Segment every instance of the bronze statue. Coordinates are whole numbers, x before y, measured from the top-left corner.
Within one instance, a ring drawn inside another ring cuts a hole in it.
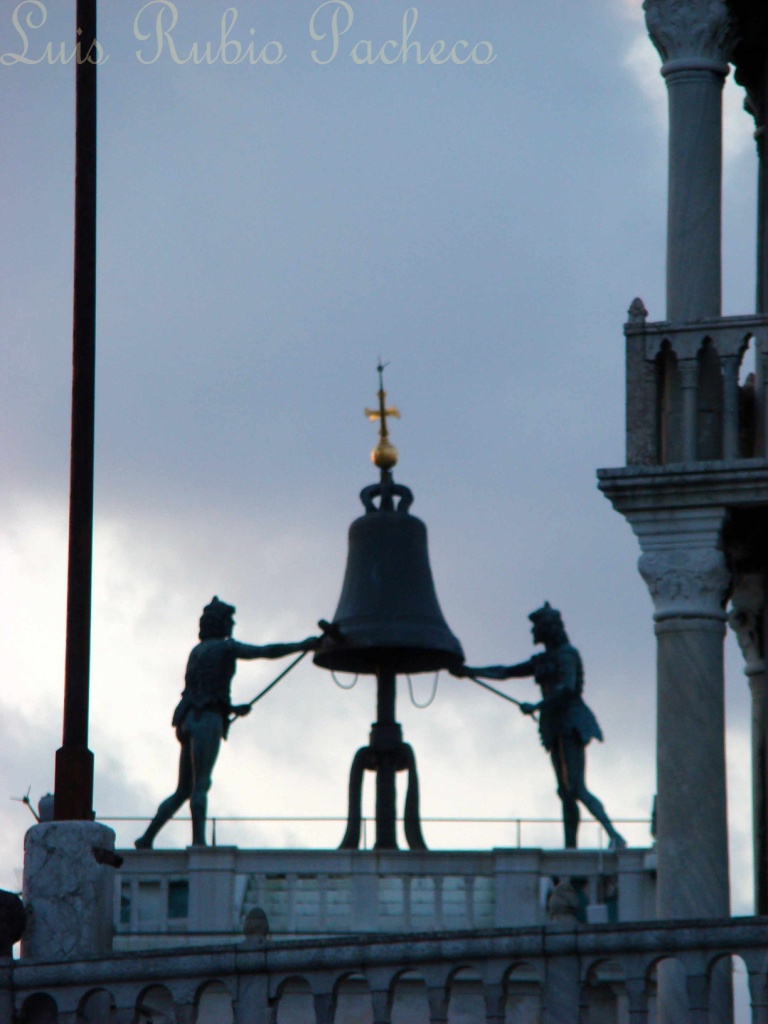
[[[611,848],[625,848],[626,842],[613,826],[601,802],[587,790],[585,782],[585,747],[594,738],[602,741],[603,735],[595,716],[582,699],[583,681],[583,667],[579,653],[569,642],[560,613],[546,602],[544,606],[530,614],[533,642],[545,645],[545,651],[522,663],[510,666],[491,666],[480,668],[463,667],[453,673],[462,676],[476,676],[497,680],[533,676],[542,691],[542,699],[538,704],[520,703],[520,709],[527,715],[539,714],[539,730],[542,744],[550,754],[558,783],[558,795],[562,801],[566,848],[575,848],[580,817],[578,801],[604,826],[609,836]]]
[[[236,659],[250,660],[259,658],[274,659],[298,652],[316,649],[319,639],[314,637],[295,643],[258,646],[242,643],[232,638],[235,608],[215,598],[205,607],[199,622],[199,644],[190,652],[185,675],[185,689],[171,721],[181,746],[177,790],[161,803],[153,820],[143,835],[134,842],[137,849],[149,849],[161,828],[189,798],[192,820],[192,845],[205,845],[205,829],[208,791],[211,784],[211,777],[222,739],[226,739],[231,721],[250,712],[251,704],[232,705],[230,693],[231,681],[236,669]]]

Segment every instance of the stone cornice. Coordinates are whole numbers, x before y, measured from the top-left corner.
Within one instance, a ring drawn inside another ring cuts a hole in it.
[[[672,62],[685,61],[687,71],[692,69],[697,61],[703,61],[702,68],[713,71],[720,70],[724,75],[736,42],[736,35],[732,13],[724,0],[644,0],[647,28],[653,42],[666,65]]]
[[[569,955],[593,958],[629,954],[648,958],[649,965],[661,955],[727,950],[746,957],[754,950],[756,963],[763,964],[768,918],[747,917],[680,921],[658,921],[592,926],[581,925],[565,933],[546,927],[465,932],[440,932],[429,934],[403,934],[390,937],[355,935],[339,940],[267,941],[264,949],[256,953],[237,946],[195,948],[124,954],[58,963],[7,960],[6,971],[19,993],[82,986],[114,987],[129,980],[166,985],[173,979],[226,978],[243,974],[275,972],[283,975],[289,971],[308,977],[330,970],[369,970],[377,965],[400,964],[452,965],[488,961],[505,966],[506,962],[545,955]]]
[[[740,459],[729,461],[669,464],[662,466],[636,466],[623,468],[598,470],[598,486],[618,511],[625,515],[677,509],[702,510],[724,509],[730,506],[768,505],[768,459]]]

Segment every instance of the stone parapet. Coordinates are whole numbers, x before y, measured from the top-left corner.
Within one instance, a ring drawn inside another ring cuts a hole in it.
[[[595,920],[642,920],[654,916],[654,873],[646,866],[648,851],[640,848],[620,851],[515,849],[413,852],[285,850],[262,851],[215,847],[174,851],[121,851],[126,859],[116,881],[115,948],[138,950],[185,943],[240,939],[248,913],[258,907],[267,914],[272,935],[292,936],[443,931],[447,928],[485,928],[542,924],[546,919],[546,900],[554,879],[581,878],[586,917]]]
[[[768,319],[764,316],[719,317],[691,322],[648,322],[634,311],[643,305],[636,300],[624,329],[626,344],[627,465],[659,465],[671,463],[715,462],[766,457],[766,419],[768,415]],[[739,385],[739,368],[750,342],[755,346],[756,377]]]

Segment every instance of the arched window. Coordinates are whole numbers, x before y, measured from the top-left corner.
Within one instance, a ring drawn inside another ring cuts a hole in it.
[[[208,983],[201,988],[196,999],[197,1009],[196,1024],[233,1024],[234,1016],[231,992],[220,982],[214,981]]]
[[[682,436],[682,390],[677,359],[668,341],[664,341],[660,352],[656,359],[658,396],[657,405],[659,412],[658,435],[659,459],[662,464],[683,461]]]
[[[177,1024],[174,1002],[168,989],[160,985],[155,985],[143,991],[136,1002],[136,1024]]]
[[[367,980],[361,975],[348,975],[338,982],[335,995],[336,1007],[334,1024],[373,1024],[374,1017],[372,997]]]
[[[651,1020],[686,1021],[689,1015],[688,1010],[689,1004],[685,966],[676,958],[665,958],[654,964],[649,981],[649,1012]]]
[[[590,968],[584,992],[584,1001],[586,1008],[586,1024],[614,1024],[618,1021],[627,1020],[629,1011],[625,983],[625,976],[621,965],[612,961],[602,961]]]
[[[77,1024],[113,1024],[115,1017],[115,1001],[110,991],[100,989],[88,993],[82,1000],[78,1009],[76,1018]]]
[[[407,972],[399,976],[394,987],[391,1020],[392,1024],[429,1024],[430,1018],[430,1009],[426,983],[423,977],[413,972]]]
[[[313,995],[308,982],[301,977],[287,979],[280,987],[278,995],[276,1024],[315,1024],[316,1019]]]
[[[20,1017],[20,1024],[58,1024],[58,1009],[56,1001],[49,994],[35,993],[27,998],[22,1007]]]
[[[723,376],[720,359],[711,339],[707,338],[698,355],[697,415],[696,422],[696,456],[698,460],[718,460],[722,458],[723,420],[723,405],[724,399]]]
[[[474,969],[464,968],[454,974],[449,985],[448,1024],[465,1024],[469,1021],[486,1021],[486,1009],[483,986],[480,976]]]
[[[514,966],[507,976],[505,1020],[508,1024],[526,1024],[540,1020],[542,1011],[542,989],[540,977],[535,968],[529,964],[525,963]]]

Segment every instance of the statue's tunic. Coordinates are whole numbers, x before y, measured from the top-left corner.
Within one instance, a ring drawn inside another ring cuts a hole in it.
[[[178,729],[182,726],[188,714],[193,711],[198,717],[203,710],[215,710],[221,714],[223,722],[223,734],[226,739],[231,708],[231,682],[236,670],[236,658],[252,658],[258,656],[259,648],[229,638],[223,639],[216,638],[203,640],[190,652],[185,675],[185,687],[172,719],[172,725]]]
[[[575,735],[581,744],[586,745],[592,738],[603,741],[603,735],[595,716],[582,699],[583,681],[583,668],[579,652],[569,644],[565,644],[533,656],[531,663],[535,680],[541,688],[544,702],[540,710],[539,730],[542,743],[548,751],[552,750],[559,736]]]

